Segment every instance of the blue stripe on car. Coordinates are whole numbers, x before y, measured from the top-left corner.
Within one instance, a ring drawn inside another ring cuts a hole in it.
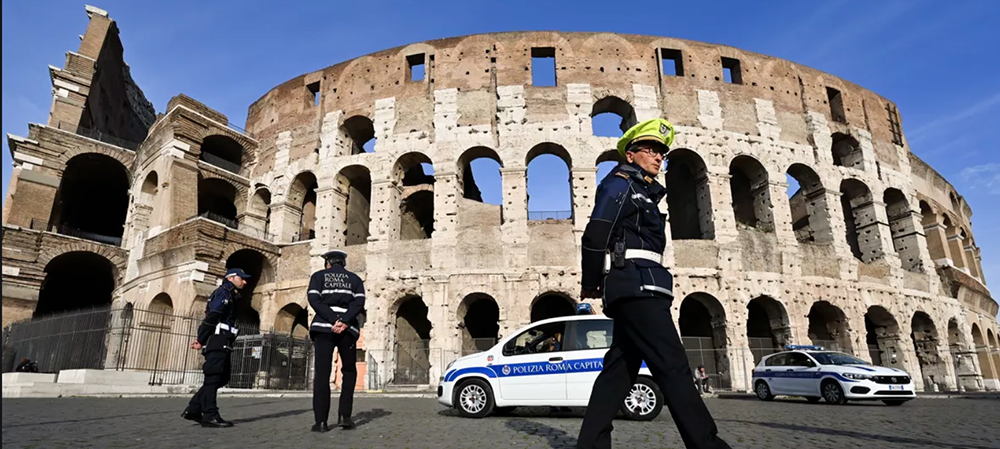
[[[559,363],[552,363],[547,361],[523,363],[492,365],[488,367],[472,367],[458,369],[445,373],[445,382],[452,382],[460,376],[465,374],[480,373],[490,378],[502,377],[514,377],[530,375],[538,375],[561,374],[591,372],[600,372],[603,368],[603,358],[592,358],[588,359],[568,360]],[[647,368],[646,362],[642,362],[641,368]]]
[[[453,381],[459,376],[467,374],[482,374],[489,378],[493,378],[497,377],[496,373],[489,367],[470,367],[468,368],[464,368],[451,371],[445,374],[445,382],[449,382]]]
[[[848,379],[839,374],[840,373],[815,371],[811,372],[791,372],[785,371],[763,372],[755,372],[753,374],[753,378],[796,378],[819,379],[825,376],[831,376],[845,382],[857,382],[856,380]]]

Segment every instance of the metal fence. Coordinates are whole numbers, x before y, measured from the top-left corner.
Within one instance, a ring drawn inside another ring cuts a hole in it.
[[[558,220],[567,220],[572,218],[572,210],[564,210],[560,211],[528,211],[528,220],[531,221]]]
[[[27,358],[36,362],[40,372],[56,373],[66,369],[98,369],[149,373],[149,385],[197,384],[202,381],[202,355],[189,347],[196,334],[202,319],[171,314],[169,307],[159,310],[142,310],[127,306],[113,309],[106,307],[68,312],[15,323],[4,329],[3,356],[3,372],[13,371],[21,359]],[[236,326],[240,331],[231,356],[232,366],[231,388],[271,389],[311,389],[311,375],[312,346],[310,341],[283,334],[259,331],[256,324],[237,322]]]
[[[78,135],[94,139],[135,152],[140,147],[139,143],[116,137],[100,131],[87,128],[59,121],[57,124],[58,129],[71,132]]]
[[[239,223],[237,219],[233,218],[229,218],[213,212],[205,211],[192,218],[205,218],[212,221],[222,224],[230,228],[235,229],[239,229]]]
[[[47,221],[38,219],[31,219],[29,226],[30,229],[39,231],[52,232],[62,235],[70,236],[112,245],[116,246],[120,246],[122,242],[122,236],[109,236],[82,230],[63,225],[56,226],[51,224]]]
[[[226,159],[217,155],[203,151],[200,156],[201,160],[209,164],[233,173],[239,174],[241,170],[241,166],[240,164]]]

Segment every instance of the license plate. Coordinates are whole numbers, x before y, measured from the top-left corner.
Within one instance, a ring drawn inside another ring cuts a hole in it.
[[[905,386],[900,385],[898,386],[889,385],[889,390],[905,390]]]

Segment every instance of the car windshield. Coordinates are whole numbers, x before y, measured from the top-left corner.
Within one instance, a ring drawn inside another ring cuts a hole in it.
[[[870,365],[870,363],[866,361],[847,354],[836,352],[827,352],[815,353],[809,353],[819,363],[823,365]]]

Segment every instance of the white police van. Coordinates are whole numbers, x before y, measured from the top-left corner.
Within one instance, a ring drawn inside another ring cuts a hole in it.
[[[824,350],[821,346],[789,345],[785,351],[769,355],[763,358],[753,371],[753,383],[756,396],[761,400],[770,401],[777,395],[805,397],[809,402],[816,403],[822,398],[828,403],[840,405],[850,400],[881,400],[887,405],[898,406],[915,397],[914,383],[908,373],[899,369],[876,366],[866,361],[844,353]]]
[[[520,406],[587,406],[594,382],[603,368],[603,359],[612,341],[613,321],[602,315],[575,315],[541,320],[523,328],[502,339],[489,350],[457,359],[448,365],[438,387],[439,403],[456,408],[463,417],[482,418],[492,413],[505,414]],[[636,381],[621,406],[621,410],[628,420],[653,420],[663,408],[664,398],[659,388],[652,380],[650,371],[643,362]]]

